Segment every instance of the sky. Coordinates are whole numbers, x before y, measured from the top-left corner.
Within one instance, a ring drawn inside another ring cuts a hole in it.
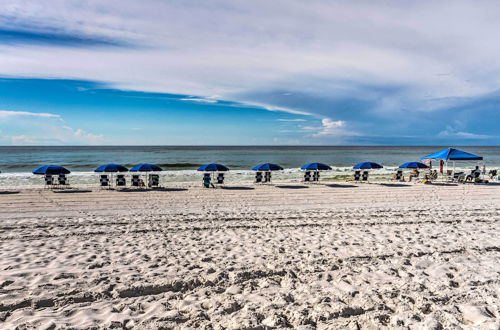
[[[194,1],[190,0],[36,0],[2,0],[0,7],[0,145],[500,145],[500,45],[497,34],[500,29],[500,1],[425,1],[233,0]]]

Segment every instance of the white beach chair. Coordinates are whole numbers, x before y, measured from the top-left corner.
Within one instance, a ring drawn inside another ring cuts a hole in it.
[[[121,187],[127,186],[126,185],[126,180],[124,175],[117,175],[116,182],[116,186]]]
[[[108,187],[109,185],[109,180],[108,175],[101,175],[100,178],[100,186],[103,187]]]
[[[49,174],[45,175],[44,179],[45,183],[45,187],[48,188],[49,188],[53,187],[54,183],[54,180],[52,175],[47,175]]]
[[[369,177],[369,173],[368,171],[364,171],[362,175],[362,181],[367,182]]]
[[[320,175],[319,171],[315,171],[313,174],[313,178],[312,178],[313,180],[311,181],[315,182],[319,182]]]
[[[148,178],[148,186],[152,188],[159,187],[159,175],[155,174],[150,174]]]
[[[69,185],[67,178],[65,174],[59,174],[58,177],[58,184],[62,186],[66,186]]]
[[[310,182],[311,180],[311,173],[310,171],[306,171],[304,174],[304,180],[302,181],[306,182]]]
[[[139,175],[133,175],[131,181],[131,186],[134,187],[139,187],[140,185],[140,179]]]
[[[256,172],[255,179],[255,183],[262,183],[263,179],[262,172]]]

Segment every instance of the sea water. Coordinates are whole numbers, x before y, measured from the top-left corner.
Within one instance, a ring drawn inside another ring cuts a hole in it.
[[[229,167],[228,181],[237,182],[250,182],[254,179],[251,168],[260,163],[267,162],[279,164],[286,169],[282,172],[273,174],[274,178],[280,180],[299,181],[301,177],[299,167],[309,162],[323,162],[333,167],[332,171],[324,172],[321,177],[328,180],[344,180],[352,174],[352,165],[362,161],[370,161],[382,164],[385,169],[374,171],[374,175],[389,176],[397,166],[408,161],[415,161],[426,155],[442,149],[445,147],[385,146],[49,146],[5,146],[0,148],[0,185],[7,186],[42,184],[43,178],[30,174],[34,168],[47,164],[61,165],[71,170],[70,183],[98,183],[98,175],[92,171],[101,164],[116,163],[129,167],[141,163],[153,163],[163,168],[162,182],[194,182],[200,180],[201,174],[195,170],[202,164],[215,162],[224,164]],[[487,169],[500,168],[500,147],[457,147],[468,152],[483,156]],[[473,168],[478,162],[457,162],[456,167],[466,170]]]

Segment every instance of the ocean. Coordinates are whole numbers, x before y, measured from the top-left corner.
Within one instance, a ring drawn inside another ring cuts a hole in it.
[[[298,167],[309,162],[322,162],[331,165],[335,170],[323,175],[324,178],[340,180],[351,174],[352,165],[362,161],[371,161],[381,163],[385,168],[377,173],[384,175],[391,173],[401,163],[417,160],[426,155],[444,148],[436,146],[278,146],[49,146],[2,146],[0,150],[0,185],[29,185],[42,183],[41,178],[32,175],[31,171],[40,165],[49,164],[63,165],[72,171],[72,183],[97,183],[97,176],[92,171],[100,165],[107,163],[117,163],[130,167],[139,163],[153,163],[163,168],[164,181],[199,181],[200,175],[195,169],[203,164],[214,162],[225,164],[232,170],[227,177],[239,182],[252,180],[251,168],[259,163],[266,162],[276,163],[285,168],[284,172],[274,175],[284,179],[299,180]],[[484,157],[487,168],[500,168],[500,147],[475,147],[457,147]],[[474,167],[475,163],[458,163],[458,167],[466,169]]]

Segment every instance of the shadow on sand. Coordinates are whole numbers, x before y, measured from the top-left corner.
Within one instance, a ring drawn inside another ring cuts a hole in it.
[[[221,189],[230,190],[253,190],[256,188],[252,187],[238,186],[233,186],[229,187],[227,186],[225,187],[221,187]]]
[[[53,193],[87,193],[92,192],[92,190],[52,190]]]
[[[327,184],[326,186],[334,188],[356,188],[360,186],[348,184]]]
[[[152,189],[138,188],[125,188],[121,189],[117,189],[114,191],[123,192],[148,192],[153,191]]]
[[[388,187],[408,187],[413,186],[409,184],[395,183],[380,183],[380,185]]]
[[[489,182],[481,185],[487,185],[485,186],[491,185],[496,186],[500,185],[500,182]]]
[[[302,189],[309,188],[308,186],[302,185],[276,185],[277,188],[286,189]]]
[[[189,189],[185,188],[170,188],[163,187],[159,188],[152,189],[149,191],[186,191]]]
[[[17,194],[21,192],[19,191],[0,191],[0,195],[4,195]]]
[[[156,188],[152,189],[148,188],[128,188],[116,190],[116,191],[127,192],[151,192],[160,191],[164,192],[171,191],[186,191],[189,189],[183,188],[165,188],[159,187],[161,188]]]

